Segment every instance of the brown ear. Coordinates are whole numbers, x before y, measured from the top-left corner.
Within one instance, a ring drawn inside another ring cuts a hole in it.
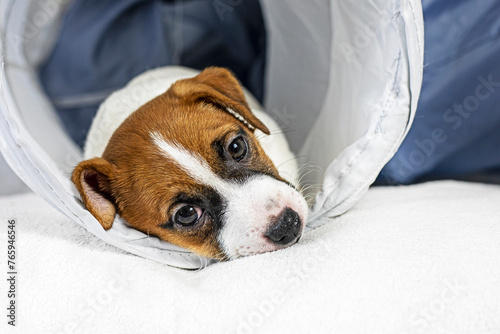
[[[252,130],[256,128],[267,134],[270,134],[269,129],[252,113],[239,83],[228,69],[216,67],[209,67],[196,76],[192,78],[181,80],[172,85],[171,89],[172,93],[187,102],[198,102],[207,101],[217,105],[224,109],[245,124]]]
[[[115,205],[111,198],[111,193],[110,182],[113,178],[114,174],[114,167],[107,161],[101,158],[94,158],[79,163],[75,168],[72,175],[72,180],[79,192],[86,207],[90,212],[99,222],[105,230],[110,229],[113,223],[116,212]]]

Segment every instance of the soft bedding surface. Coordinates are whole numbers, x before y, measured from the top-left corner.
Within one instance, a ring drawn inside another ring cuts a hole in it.
[[[17,317],[15,330],[6,324],[7,285],[5,277],[1,278],[2,322],[0,332],[17,333],[358,333],[487,333],[500,331],[500,186],[445,181],[404,187],[372,188],[352,210],[305,235],[297,245],[285,250],[213,265],[199,271],[187,271],[173,268],[126,253],[106,244],[69,220],[33,194],[0,197],[0,265],[6,277],[7,221],[14,218],[17,225]]]

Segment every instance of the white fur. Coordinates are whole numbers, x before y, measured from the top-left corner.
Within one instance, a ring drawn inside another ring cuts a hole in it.
[[[173,161],[198,183],[211,187],[223,197],[226,207],[224,216],[223,227],[219,233],[218,240],[224,252],[229,258],[233,258],[276,250],[284,247],[273,244],[264,235],[273,221],[286,207],[290,208],[298,213],[303,227],[307,218],[307,205],[303,197],[292,187],[267,175],[260,175],[252,177],[242,184],[225,180],[216,175],[203,157],[196,153],[187,150],[177,143],[171,143],[166,140],[158,133],[151,133],[151,139],[161,153],[168,159]]]
[[[231,185],[218,177],[211,169],[209,165],[203,157],[196,153],[188,150],[183,147],[178,143],[169,143],[158,133],[154,132],[150,135],[153,142],[165,157],[173,161],[191,177],[198,183],[206,185],[212,188],[223,195],[228,196],[233,190]]]
[[[286,246],[278,246],[269,241],[264,235],[275,218],[287,207],[293,210],[299,214],[303,229],[307,218],[307,205],[304,199],[296,190],[284,183],[266,175],[259,175],[253,177],[243,184],[238,186],[228,199],[223,228],[219,234],[219,242],[228,257],[232,259],[242,256],[247,256],[283,248]]]

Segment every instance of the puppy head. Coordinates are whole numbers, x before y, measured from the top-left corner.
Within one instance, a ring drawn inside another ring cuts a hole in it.
[[[87,208],[106,230],[110,228],[117,213],[132,227],[207,257],[223,260],[280,249],[295,243],[301,235],[307,213],[307,204],[301,195],[283,179],[260,145],[254,134],[255,128],[269,135],[267,127],[252,114],[237,80],[225,69],[209,68],[195,77],[178,81],[166,92],[145,104],[124,121],[112,136],[102,157],[83,161],[75,168],[72,178]]]

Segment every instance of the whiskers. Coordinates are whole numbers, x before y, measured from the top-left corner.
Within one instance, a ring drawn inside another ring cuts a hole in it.
[[[279,128],[281,129],[273,129],[269,135],[262,133],[260,133],[256,135],[256,139],[260,141],[262,139],[273,136],[286,134],[291,133],[295,131],[294,129],[285,129]]]
[[[299,184],[298,190],[300,194],[304,197],[309,206],[313,204],[315,194],[319,191],[321,187],[321,183],[308,183],[305,181],[310,174],[315,174],[323,172],[321,168],[311,162],[307,162],[299,165],[294,173],[298,174],[298,186]]]
[[[231,260],[227,256],[223,251],[220,252],[215,254],[210,257],[218,261],[222,261],[220,262]]]

